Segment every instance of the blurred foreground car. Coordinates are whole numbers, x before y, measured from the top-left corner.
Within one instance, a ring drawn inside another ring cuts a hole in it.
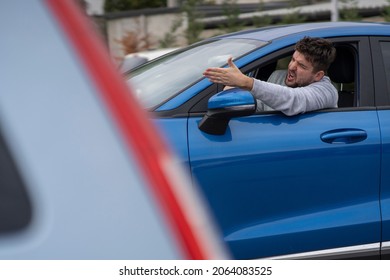
[[[244,259],[253,258],[390,258],[390,250],[390,109],[390,25],[379,23],[317,23],[272,27],[241,32],[209,39],[146,64],[132,73],[129,80],[142,104],[156,115],[155,121],[178,152],[201,187],[223,231],[224,239],[236,258]],[[237,66],[248,75],[266,81],[274,70],[286,69],[296,42],[305,36],[330,38],[337,50],[337,58],[327,73],[339,90],[339,108],[323,110],[290,117],[275,111],[255,112],[256,105],[250,93],[240,90],[222,91],[224,86],[211,83],[201,75],[206,68],[226,65],[227,58],[232,56]]]
[[[192,189],[176,160],[162,141],[143,110],[134,99],[101,45],[72,1],[55,0],[37,1],[0,1],[0,27],[2,38],[0,46],[1,65],[0,100],[0,259],[180,259],[225,258],[226,254],[200,196]]]

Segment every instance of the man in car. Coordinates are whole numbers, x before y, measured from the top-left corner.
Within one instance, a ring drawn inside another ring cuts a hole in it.
[[[337,108],[338,92],[329,79],[325,74],[330,65],[334,61],[336,54],[336,50],[330,41],[322,38],[305,37],[297,42],[284,79],[284,85],[276,84],[259,80],[245,75],[236,67],[231,58],[228,59],[229,68],[207,68],[203,74],[212,82],[223,84],[227,86],[240,88],[251,91],[254,97],[275,110],[280,111],[289,116],[316,110],[327,108]]]

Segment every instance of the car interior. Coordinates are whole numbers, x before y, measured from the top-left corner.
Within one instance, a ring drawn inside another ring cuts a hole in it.
[[[334,62],[331,65],[328,70],[328,75],[331,80],[334,84],[338,90],[339,94],[338,106],[339,108],[348,107],[355,107],[357,104],[357,100],[355,92],[355,66],[355,59],[354,54],[352,48],[345,46],[337,47],[336,58]]]

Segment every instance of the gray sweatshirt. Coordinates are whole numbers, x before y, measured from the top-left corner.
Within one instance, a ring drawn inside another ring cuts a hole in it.
[[[332,84],[330,80],[326,75],[321,80],[304,87],[293,88],[255,79],[253,87],[251,91],[255,98],[261,100],[264,104],[289,116],[316,110],[327,108],[337,108],[338,96],[338,91]]]

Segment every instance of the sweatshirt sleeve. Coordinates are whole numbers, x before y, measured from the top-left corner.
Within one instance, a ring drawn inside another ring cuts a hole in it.
[[[289,116],[316,110],[327,108],[337,108],[338,94],[337,90],[331,83],[329,78],[325,76],[318,82],[316,82],[304,87],[293,88],[279,85],[254,79],[253,87],[251,91],[254,97],[274,109],[280,111]]]

